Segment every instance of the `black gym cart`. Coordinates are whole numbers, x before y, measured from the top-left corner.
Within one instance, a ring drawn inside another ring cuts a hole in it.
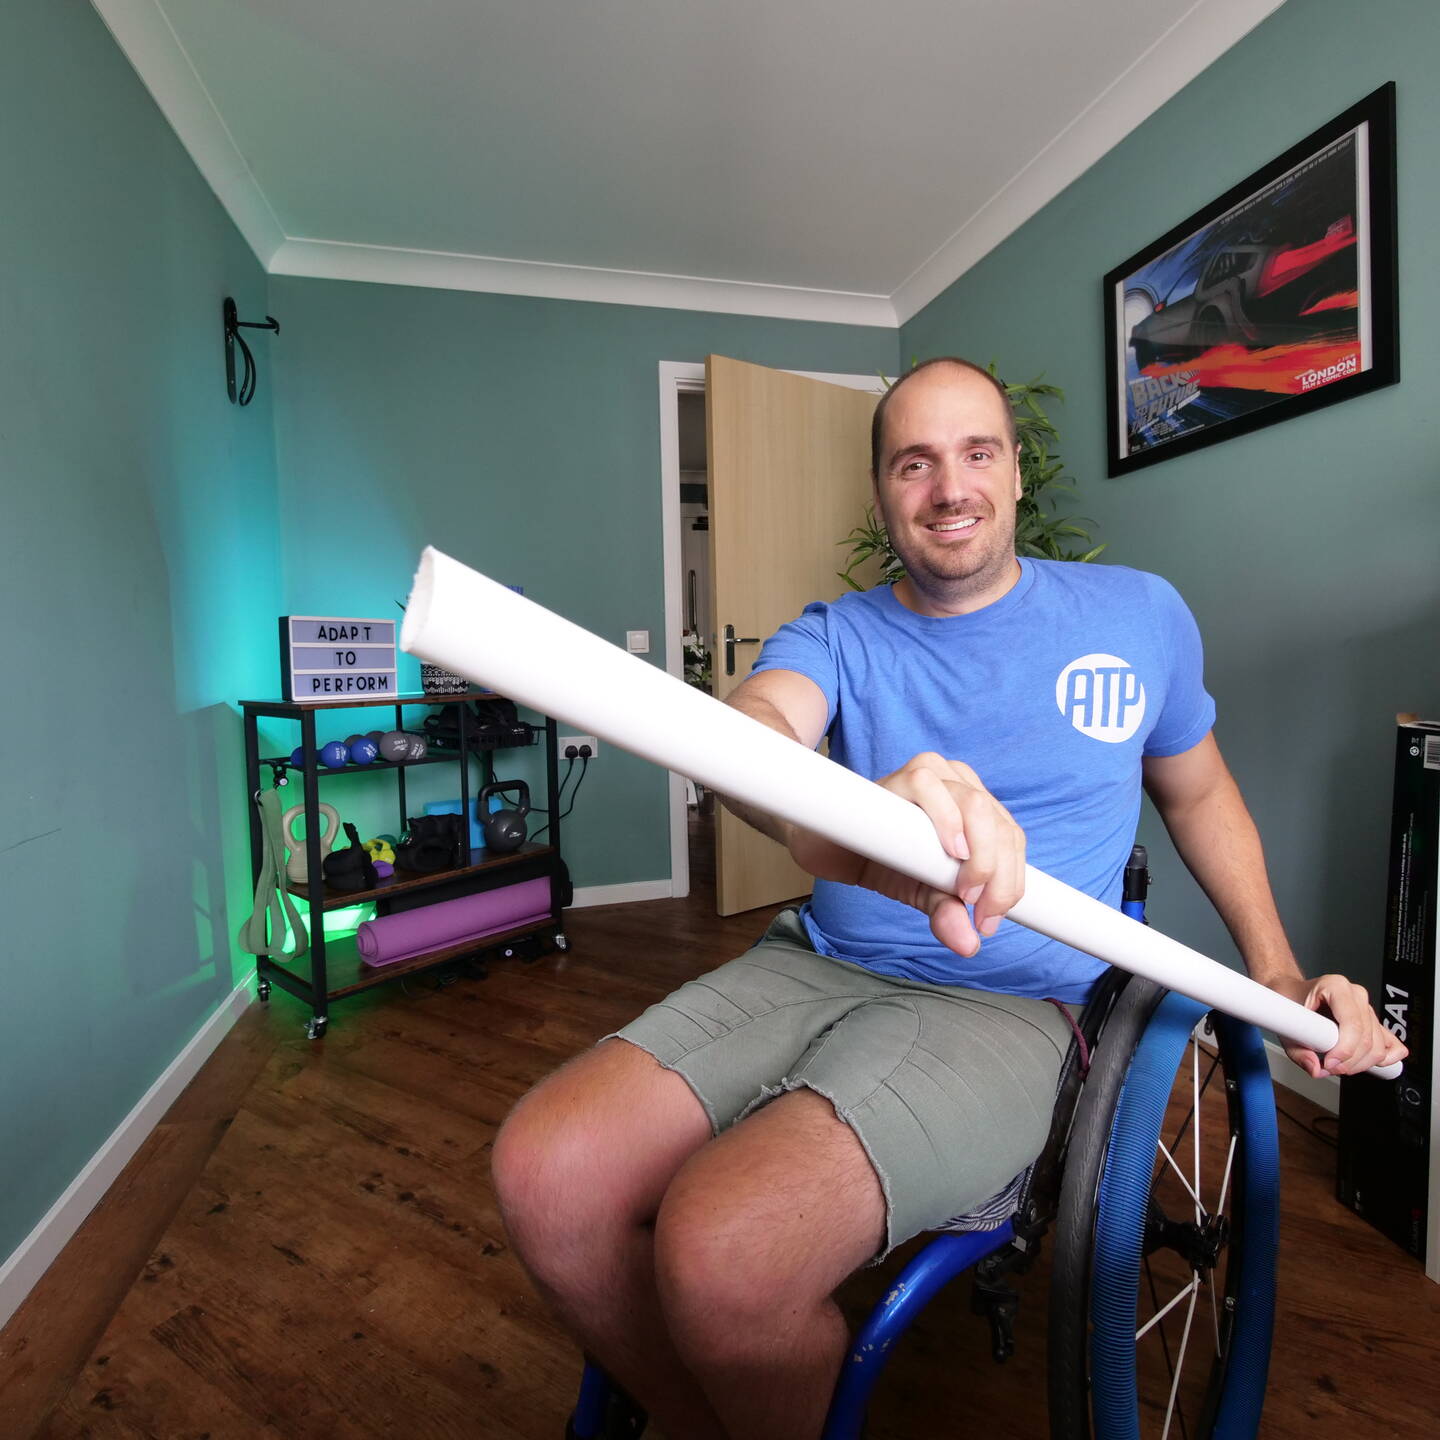
[[[302,776],[300,803],[304,803],[308,884],[286,881],[287,891],[301,903],[310,935],[309,951],[294,963],[256,956],[257,998],[267,1002],[273,983],[310,1005],[309,1038],[322,1038],[328,1025],[330,1002],[405,976],[496,949],[511,953],[537,953],[547,942],[562,950],[568,948],[561,918],[569,887],[560,852],[560,816],[556,721],[550,716],[534,732],[546,747],[547,843],[527,842],[515,851],[497,855],[483,848],[469,850],[467,864],[438,872],[420,874],[397,868],[370,890],[339,892],[323,884],[319,785],[359,773],[395,772],[399,835],[407,824],[406,770],[424,765],[458,764],[463,835],[468,838],[471,796],[468,760],[473,748],[479,748],[485,786],[494,781],[494,750],[499,747],[478,743],[468,702],[500,698],[479,690],[453,695],[402,694],[394,699],[394,729],[404,729],[405,709],[456,706],[458,750],[431,751],[425,759],[400,763],[377,758],[369,764],[329,768],[319,762],[315,716],[357,708],[382,709],[373,697],[344,701],[240,701],[243,722],[253,884],[259,880],[262,852],[261,824],[255,803],[265,770],[284,796],[296,774]],[[433,902],[543,877],[550,878],[551,911],[546,921],[468,941],[377,967],[364,964],[353,935],[326,942],[323,912],[375,901],[377,918],[397,908],[410,909],[424,891]],[[260,756],[257,721],[263,717],[298,723],[304,765],[292,766],[289,756]]]

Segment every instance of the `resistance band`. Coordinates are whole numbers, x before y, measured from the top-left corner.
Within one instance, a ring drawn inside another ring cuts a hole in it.
[[[280,803],[276,790],[258,791],[256,802],[261,818],[262,855],[253,911],[238,932],[238,943],[246,952],[276,960],[296,959],[309,949],[309,935],[299,912],[288,892],[285,868],[285,843],[282,835]],[[287,922],[297,947],[289,953],[284,950]]]

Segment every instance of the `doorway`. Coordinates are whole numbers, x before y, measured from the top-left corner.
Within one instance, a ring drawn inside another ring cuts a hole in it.
[[[712,603],[706,412],[706,396],[703,388],[677,392],[682,586],[681,640],[684,681],[708,694],[713,693],[711,669],[715,629],[710,616]],[[713,876],[715,860],[715,793],[684,779],[686,811],[686,849],[690,883],[704,888],[704,877]]]
[[[704,363],[659,362],[659,377],[662,507],[662,551],[665,615],[665,666],[670,675],[685,679],[685,634],[688,620],[696,620],[698,633],[712,657],[716,650],[710,606],[710,552],[708,528],[694,529],[696,521],[708,520],[708,464],[705,417],[705,367]],[[714,874],[713,804],[696,795],[687,779],[671,772],[669,784],[669,818],[673,897],[690,894],[692,862],[699,873]],[[883,394],[887,384],[881,376],[790,371],[795,374],[875,395]],[[696,605],[690,606],[690,571],[695,570]],[[709,803],[709,814],[695,813]],[[690,803],[692,797],[701,802],[694,810]]]

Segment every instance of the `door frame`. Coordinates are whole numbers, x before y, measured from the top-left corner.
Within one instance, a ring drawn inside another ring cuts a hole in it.
[[[662,567],[664,595],[665,667],[669,674],[683,681],[683,649],[679,642],[682,618],[682,533],[680,509],[679,398],[682,393],[705,393],[705,363],[662,361],[658,364],[661,479]],[[684,777],[669,771],[669,815],[672,897],[683,898],[690,893],[688,823]],[[880,374],[861,375],[790,370],[791,374],[880,395],[888,388]]]

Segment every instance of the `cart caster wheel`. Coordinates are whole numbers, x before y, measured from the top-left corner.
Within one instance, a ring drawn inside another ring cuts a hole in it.
[[[508,959],[513,959],[516,955],[515,949],[511,947],[507,947],[503,949],[502,954],[503,958]]]
[[[557,932],[554,938],[554,945],[556,949],[562,952],[568,951],[570,947],[570,943],[567,936],[562,932]]]
[[[257,1000],[261,1003],[268,1003],[271,992],[271,984],[268,980],[260,979],[257,983]]]
[[[311,1040],[323,1039],[328,1026],[328,1017],[313,1017],[308,1023],[306,1029],[307,1038]]]

